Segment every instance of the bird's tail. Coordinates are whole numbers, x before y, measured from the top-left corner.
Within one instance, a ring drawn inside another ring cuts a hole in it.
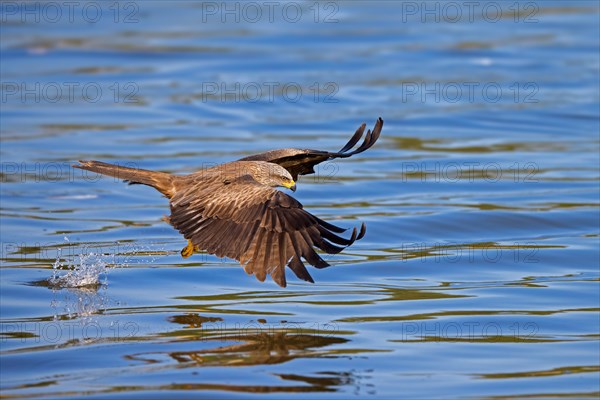
[[[73,165],[73,167],[94,172],[101,174],[118,178],[127,181],[131,184],[143,184],[153,187],[170,199],[175,191],[175,181],[177,177],[167,173],[127,167],[96,161],[85,161],[79,160],[80,165]]]

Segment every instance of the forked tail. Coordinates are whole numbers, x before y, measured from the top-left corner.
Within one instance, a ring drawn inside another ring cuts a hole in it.
[[[144,184],[155,188],[169,198],[172,197],[175,191],[174,183],[176,176],[167,173],[155,171],[125,167],[118,165],[106,163],[98,161],[87,161],[79,160],[80,165],[73,165],[73,167],[94,172],[101,174],[118,178],[133,184]]]

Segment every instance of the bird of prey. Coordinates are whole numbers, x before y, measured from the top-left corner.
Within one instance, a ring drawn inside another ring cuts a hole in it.
[[[314,249],[318,248],[328,254],[336,254],[364,236],[366,229],[363,222],[359,231],[354,227],[350,239],[338,236],[344,229],[322,220],[303,209],[302,203],[276,188],[283,187],[295,191],[298,176],[315,173],[314,166],[322,162],[338,158],[346,158],[369,149],[378,140],[384,121],[379,117],[372,131],[368,130],[364,140],[358,148],[352,150],[363,136],[366,126],[362,124],[344,147],[337,152],[290,148],[268,151],[185,175],[175,175],[167,173],[119,166],[98,161],[81,161],[74,167],[122,179],[132,184],[144,184],[155,188],[169,199],[171,215],[164,218],[188,240],[188,244],[180,253],[187,258],[195,252],[204,251],[220,257],[227,257],[238,260],[248,274],[254,274],[259,281],[263,282],[268,274],[281,287],[286,287],[285,266],[289,267],[299,279],[314,283],[302,260],[317,268],[324,268],[329,266]]]

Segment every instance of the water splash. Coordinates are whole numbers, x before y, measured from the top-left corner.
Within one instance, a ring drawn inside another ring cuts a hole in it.
[[[57,288],[71,288],[96,287],[107,283],[107,276],[109,269],[115,266],[115,254],[104,254],[91,252],[86,254],[82,253],[75,258],[67,258],[63,260],[62,255],[62,249],[59,249],[59,253],[53,267],[53,274],[49,281],[50,285]],[[61,272],[66,270],[66,274]]]
[[[119,302],[112,301],[107,294],[108,282],[108,275],[111,270],[132,265],[154,263],[156,258],[151,254],[161,254],[162,251],[150,250],[155,246],[126,243],[122,244],[117,242],[108,249],[84,247],[72,244],[68,237],[63,237],[66,244],[64,248],[58,248],[56,260],[53,265],[53,273],[44,286],[50,287],[54,293],[54,298],[50,304],[54,311],[54,320],[80,318],[82,322],[89,321],[103,309],[114,303],[119,304]]]
[[[96,249],[87,247],[72,246],[68,237],[64,237],[69,253],[63,256],[63,249],[59,247],[56,259],[53,265],[53,274],[48,280],[49,285],[54,288],[91,288],[106,285],[108,281],[108,274],[113,268],[126,267],[137,264],[147,264],[155,262],[155,256],[147,257],[150,252],[150,246],[115,243],[108,251],[104,251],[100,248]]]
[[[54,297],[50,304],[51,308],[54,310],[53,317],[54,320],[65,320],[80,319],[82,323],[88,323],[94,320],[93,316],[99,314],[100,310],[105,309],[113,303],[106,292],[106,287],[89,287],[69,288],[62,290],[53,289]]]

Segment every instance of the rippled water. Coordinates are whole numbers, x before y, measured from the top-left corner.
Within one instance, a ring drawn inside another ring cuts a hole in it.
[[[1,48],[2,67],[1,306],[1,391],[7,397],[223,397],[348,398],[353,396],[428,398],[525,396],[536,397],[596,397],[600,394],[599,192],[599,10],[596,2],[478,2],[472,12],[460,2],[461,19],[443,3],[412,3],[301,2],[276,4],[271,18],[265,3],[251,3],[263,10],[260,17],[241,3],[231,3],[230,15],[217,3],[116,2],[77,6],[72,17],[60,2],[61,17],[41,4],[2,3]],[[69,168],[76,159],[96,159],[182,174],[267,149],[293,146],[338,150],[362,121],[371,126],[380,115],[386,121],[381,139],[371,150],[353,158],[322,165],[316,176],[303,176],[294,195],[313,213],[347,228],[366,221],[367,236],[339,255],[327,259],[334,267],[312,271],[315,285],[288,276],[288,289],[247,276],[235,262],[202,254],[183,260],[179,254],[185,240],[160,218],[168,212],[167,201],[151,188],[125,185],[112,178],[97,178]]]

